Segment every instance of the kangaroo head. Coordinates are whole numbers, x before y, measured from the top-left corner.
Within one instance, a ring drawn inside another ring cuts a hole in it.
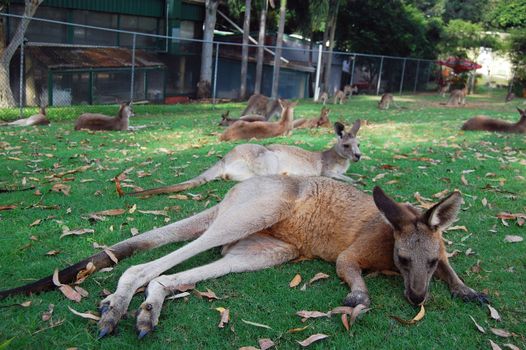
[[[522,109],[522,111],[518,106],[517,109],[520,114],[521,118],[519,122],[520,123],[525,123],[526,121],[526,109]]]
[[[321,124],[328,121],[329,120],[328,117],[330,110],[331,109],[322,107],[319,119],[318,124]]]
[[[221,120],[218,125],[221,126],[228,126],[229,112],[229,110],[221,114]]]
[[[428,296],[430,281],[437,267],[441,253],[443,253],[442,231],[455,221],[462,202],[460,192],[454,192],[437,204],[423,213],[409,205],[396,203],[382,191],[379,187],[375,187],[373,191],[374,202],[387,221],[393,227],[394,242],[393,261],[403,277],[405,288],[405,295],[409,302],[415,305],[423,304]]]
[[[129,118],[134,116],[135,115],[132,108],[132,102],[130,101],[131,102],[121,104],[119,111],[119,116],[122,118]]]
[[[361,125],[361,120],[357,119],[349,132],[345,132],[345,126],[337,121],[334,125],[335,134],[337,135],[337,143],[335,146],[336,151],[341,157],[351,159],[355,162],[359,161],[361,157],[361,152],[359,148],[360,144],[358,139],[356,135]]]

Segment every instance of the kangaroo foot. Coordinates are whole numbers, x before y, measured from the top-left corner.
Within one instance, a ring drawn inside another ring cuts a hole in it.
[[[370,300],[367,292],[356,290],[357,291],[353,291],[347,295],[344,301],[344,305],[346,306],[355,307],[359,304],[361,304],[367,307],[369,307],[370,303]]]

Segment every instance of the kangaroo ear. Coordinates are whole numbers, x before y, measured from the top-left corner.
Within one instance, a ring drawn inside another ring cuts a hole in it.
[[[355,136],[356,136],[361,126],[361,120],[359,119],[355,121],[350,131],[350,135],[351,134]]]
[[[525,115],[526,110],[523,109],[522,111],[519,107],[516,107],[518,111],[521,115]]]
[[[462,198],[459,192],[455,191],[447,197],[440,202],[435,205],[425,212],[423,216],[423,221],[430,227],[436,229],[443,230],[450,226],[456,219],[462,202]]]
[[[293,108],[298,105],[298,101],[296,101],[288,103],[288,106],[289,108]]]
[[[342,123],[338,122],[335,122],[334,125],[335,134],[340,137],[343,137],[343,132],[345,128],[345,127]]]
[[[376,186],[373,190],[373,197],[375,204],[380,211],[391,225],[394,229],[401,229],[404,223],[408,222],[408,215],[407,211],[402,206],[397,203],[384,193],[380,187]]]

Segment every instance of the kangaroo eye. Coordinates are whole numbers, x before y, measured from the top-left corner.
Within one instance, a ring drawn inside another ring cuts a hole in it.
[[[438,259],[431,259],[433,260],[429,260],[428,263],[429,268],[432,268],[436,266],[438,262]]]
[[[406,258],[406,257],[399,256],[398,259],[400,264],[404,266],[408,266],[410,264],[411,260],[410,258]]]
[[[343,146],[344,148],[348,148],[351,146],[347,144],[344,144]]]
[[[357,146],[360,147],[361,145],[359,142]]]

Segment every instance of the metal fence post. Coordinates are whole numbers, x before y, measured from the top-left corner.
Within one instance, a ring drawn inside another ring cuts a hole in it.
[[[135,60],[136,40],[136,33],[133,34],[132,47],[132,60],[131,75],[130,94],[130,102],[132,102],[134,98],[134,92],[135,64]]]
[[[212,96],[214,108],[215,108],[216,101],[217,83],[218,62],[219,44],[219,43],[216,44],[215,64],[214,75],[213,92],[213,96]]]
[[[405,72],[406,63],[406,59],[404,57],[403,64],[401,78],[400,85],[399,94],[402,95],[403,87],[404,78]]]
[[[415,76],[414,89],[413,93],[415,94],[416,93],[418,80],[420,64],[420,60],[417,61],[417,66]]]
[[[381,82],[382,72],[383,68],[384,56],[382,56],[381,59],[379,72],[378,77],[377,88],[376,95],[379,95],[380,86]]]
[[[352,87],[354,75],[355,65],[356,60],[357,56],[355,55],[353,56],[352,57],[352,63],[350,75],[350,80],[349,84],[351,87],[351,92],[349,96],[349,99],[353,98],[352,97]]]
[[[23,93],[24,79],[24,75],[25,71],[24,70],[24,37],[21,42],[20,49],[20,71],[19,92],[19,98],[20,118],[24,117],[23,116]]]
[[[314,91],[314,101],[318,101],[320,93],[319,83],[320,79],[321,68],[322,50],[322,46],[320,43],[319,47],[318,58],[316,70],[315,90]]]

